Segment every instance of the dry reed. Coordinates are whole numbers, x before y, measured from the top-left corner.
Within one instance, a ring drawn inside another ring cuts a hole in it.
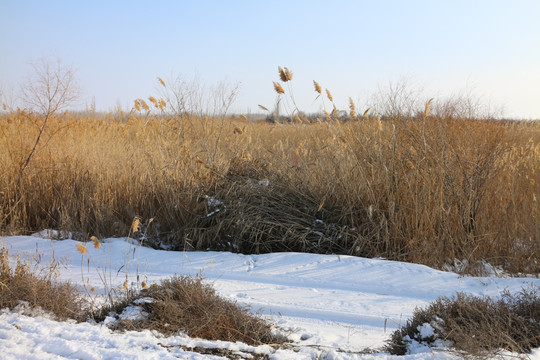
[[[540,249],[540,170],[540,124],[532,122],[502,122],[442,117],[429,113],[429,101],[418,118],[383,119],[364,113],[360,120],[333,125],[319,122],[306,127],[295,124],[276,127],[266,123],[231,120],[223,122],[212,117],[120,114],[66,114],[52,117],[33,161],[18,184],[18,170],[31,148],[39,117],[20,111],[0,115],[0,228],[3,234],[30,233],[47,227],[101,236],[124,236],[132,230],[136,216],[143,227],[146,219],[156,219],[145,228],[147,244],[155,247],[228,249],[238,251],[281,251],[293,249],[314,252],[336,252],[367,256],[379,256],[442,267],[457,260],[468,260],[471,273],[480,259],[514,272],[538,273]],[[208,156],[209,142],[221,139],[212,150],[214,156]],[[209,204],[208,197],[213,197],[223,205]],[[140,98],[134,106],[149,107]]]

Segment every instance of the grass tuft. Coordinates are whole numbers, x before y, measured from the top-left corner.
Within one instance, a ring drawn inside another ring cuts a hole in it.
[[[415,343],[437,348],[444,344],[449,347],[469,355],[479,356],[490,358],[503,350],[520,353],[528,353],[534,348],[540,347],[540,293],[538,289],[525,289],[516,295],[505,292],[499,301],[488,297],[481,298],[461,293],[452,298],[443,297],[434,302],[424,309],[417,309],[411,319],[402,327],[393,333],[385,349],[394,355],[405,355]]]
[[[34,269],[32,262],[24,262],[18,256],[15,266],[10,265],[8,250],[4,248],[0,250],[0,309],[7,308],[11,310],[22,305],[25,313],[32,316],[32,309],[39,309],[53,315],[58,320],[74,319],[81,321],[85,320],[86,304],[75,287],[68,283],[57,282],[59,262],[52,262],[41,269]]]
[[[203,282],[202,278],[198,277],[175,276],[169,279],[163,280],[160,285],[154,285],[142,290],[139,295],[102,309],[96,319],[104,319],[104,315],[121,314],[127,306],[140,306],[145,318],[137,320],[119,320],[112,325],[115,330],[138,330],[147,329],[154,330],[166,335],[170,335],[182,332],[189,336],[211,340],[238,341],[253,345],[282,343],[283,339],[273,334],[271,330],[271,326],[258,316],[250,313],[248,309],[239,306],[235,303],[224,299],[218,296],[212,286]]]

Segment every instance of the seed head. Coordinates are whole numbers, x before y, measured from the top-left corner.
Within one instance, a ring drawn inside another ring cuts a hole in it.
[[[430,104],[431,106],[431,104],[434,99],[435,98],[432,98],[426,103],[425,108],[424,117],[427,118],[429,114]]]
[[[321,94],[322,90],[320,85],[319,84],[319,83],[314,80],[313,81],[314,87],[316,92],[320,94]]]
[[[139,231],[140,221],[141,220],[137,217],[135,217],[132,223],[132,225],[131,229],[133,233]]]
[[[357,118],[356,117],[356,112],[355,105],[351,97],[349,97],[349,101],[350,117],[353,119]]]
[[[143,99],[139,99],[139,102],[142,107],[145,111],[149,111],[149,109],[150,109],[148,105]]]
[[[87,248],[83,244],[77,243],[76,245],[77,249],[80,253],[82,255],[88,252]]]
[[[323,110],[323,112],[325,116],[328,121],[331,121],[332,119],[329,113],[325,110]]]
[[[362,116],[365,117],[366,117],[369,112],[371,109],[369,108],[365,110]]]
[[[293,76],[292,72],[286,67],[284,69],[280,67],[278,67],[278,70],[281,81],[286,82],[292,80],[292,76]]]
[[[284,90],[280,84],[276,82],[273,82],[274,87],[275,91],[279,94],[284,94]]]
[[[326,92],[328,99],[332,102],[333,102],[333,98],[329,90],[327,89],[326,88]]]
[[[160,99],[159,102],[159,108],[160,110],[164,110],[166,107],[166,103],[164,99]]]
[[[159,106],[159,104],[156,98],[152,96],[151,96],[148,98],[151,103],[153,103],[156,108],[160,107]]]
[[[92,241],[95,249],[99,249],[101,245],[97,237],[95,236],[91,236],[90,240]]]

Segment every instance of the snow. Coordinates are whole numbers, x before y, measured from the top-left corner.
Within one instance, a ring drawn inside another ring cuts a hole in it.
[[[408,356],[397,357],[381,352],[381,348],[394,330],[411,316],[415,308],[425,306],[440,296],[453,296],[457,291],[479,296],[499,296],[504,289],[514,293],[525,287],[540,287],[540,279],[531,277],[464,277],[454,273],[435,270],[425,266],[385,260],[345,256],[292,253],[279,253],[260,255],[244,255],[225,252],[175,252],[141,247],[133,239],[117,238],[104,239],[100,250],[87,243],[88,253],[81,255],[77,250],[75,240],[49,240],[43,233],[32,236],[4,237],[0,245],[6,247],[14,260],[18,253],[24,258],[34,258],[45,264],[53,258],[61,261],[60,279],[75,283],[84,292],[83,282],[87,283],[87,288],[95,288],[97,296],[105,294],[108,288],[122,286],[127,277],[130,284],[146,281],[149,285],[174,275],[201,275],[216,288],[220,295],[251,307],[273,322],[292,341],[290,346],[277,350],[267,346],[254,347],[245,344],[193,339],[181,334],[167,338],[151,331],[115,333],[102,324],[58,322],[43,313],[30,317],[27,309],[0,310],[0,351],[2,359],[186,359],[219,358],[213,355],[205,355],[187,350],[194,347],[218,348],[236,351],[246,359],[252,354],[267,354],[273,359],[455,359],[457,355],[418,344]],[[131,306],[121,315],[126,318],[138,318],[144,315],[140,306]],[[426,335],[433,331],[432,325],[424,324],[421,330]],[[540,350],[535,350],[528,358],[540,360]],[[366,348],[377,352],[366,354]]]

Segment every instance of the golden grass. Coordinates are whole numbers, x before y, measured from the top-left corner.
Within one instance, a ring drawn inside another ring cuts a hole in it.
[[[515,272],[539,272],[540,224],[540,123],[503,122],[441,118],[429,114],[429,101],[418,119],[382,119],[364,114],[361,121],[337,122],[326,112],[329,121],[306,126],[306,119],[283,125],[189,116],[176,117],[112,113],[101,116],[66,114],[51,119],[32,161],[20,180],[18,170],[30,150],[38,130],[39,117],[20,111],[0,116],[0,228],[3,233],[28,233],[45,228],[62,229],[100,236],[123,236],[131,231],[136,217],[142,227],[147,219],[155,219],[145,230],[151,245],[168,244],[178,248],[192,247],[253,251],[302,250],[384,257],[427,264],[440,267],[457,259],[467,259],[471,265],[482,259]],[[214,216],[205,196],[213,196],[227,206]],[[234,243],[234,236],[244,237],[257,236],[258,248],[245,247],[249,239],[243,238],[244,249]],[[326,229],[316,232],[310,222],[318,219],[324,222]],[[134,104],[144,108],[149,106],[140,99]],[[259,181],[269,181],[269,187],[259,187]],[[282,214],[287,220],[267,218]],[[290,194],[289,201],[284,201],[282,194]],[[296,239],[296,245],[283,239]],[[323,232],[324,239],[314,235]]]

